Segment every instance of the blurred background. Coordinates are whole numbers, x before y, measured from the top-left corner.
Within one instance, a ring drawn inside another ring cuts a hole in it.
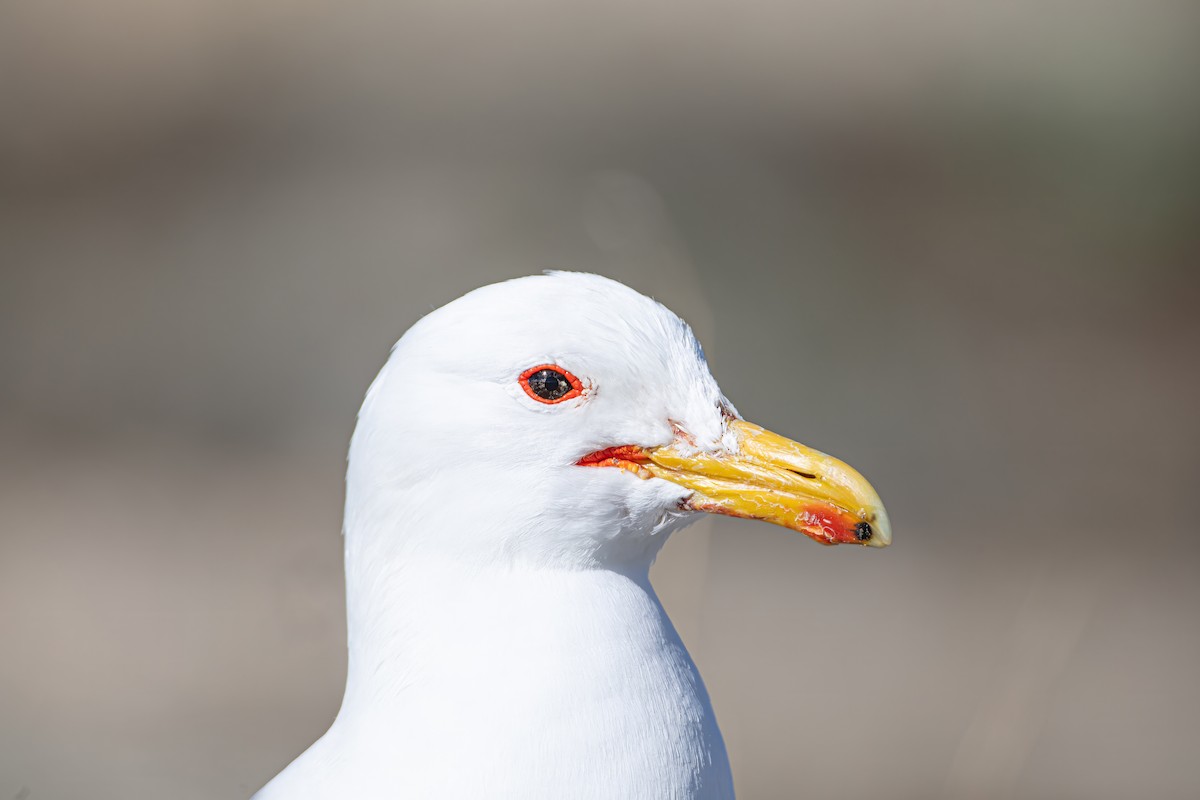
[[[710,519],[673,538],[652,576],[713,693],[742,798],[1200,798],[1200,535],[1193,494],[1200,479],[1200,232],[1200,8],[1171,0],[937,3],[882,0],[724,3],[362,2],[251,0],[17,0],[0,6],[0,799],[245,799],[327,728],[339,704],[345,661],[340,526],[345,450],[361,396],[396,338],[422,314],[481,284],[555,267],[604,273],[659,298],[694,324],[720,383],[746,417],[849,460],[871,478],[891,510],[896,545],[884,552],[823,548],[769,525]]]

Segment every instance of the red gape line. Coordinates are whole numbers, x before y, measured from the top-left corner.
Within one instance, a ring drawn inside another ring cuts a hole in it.
[[[645,463],[650,460],[648,455],[641,447],[633,445],[621,445],[593,452],[580,459],[576,464],[582,466],[619,466],[621,462]]]
[[[567,370],[554,364],[543,364],[526,369],[519,377],[519,384],[528,396],[538,402],[545,404],[557,404],[582,395],[583,385],[579,378]],[[552,370],[563,374],[568,380],[572,388],[561,397],[551,400],[540,397],[531,389],[528,382],[529,378],[541,370]]]

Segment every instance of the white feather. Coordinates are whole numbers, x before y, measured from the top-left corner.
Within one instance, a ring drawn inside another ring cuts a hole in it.
[[[608,446],[667,444],[680,426],[702,447],[720,448],[725,431],[721,393],[688,326],[666,308],[614,281],[590,275],[552,273],[483,287],[428,315],[404,334],[366,396],[350,448],[344,533],[348,615],[348,678],[342,708],[329,731],[254,797],[258,800],[395,800],[399,798],[632,798],[693,800],[734,796],[727,756],[703,682],[647,580],[650,565],[669,534],[691,520],[677,508],[686,490],[665,481],[640,479],[622,470],[574,467],[579,457]],[[521,371],[542,363],[556,364],[579,376],[586,388],[583,396],[554,406],[537,403],[516,384]]]

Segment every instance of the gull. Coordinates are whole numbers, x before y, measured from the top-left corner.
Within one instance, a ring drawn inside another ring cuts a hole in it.
[[[402,336],[366,394],[350,444],[343,534],[347,602],[348,668],[342,707],[328,731],[254,796],[253,800],[384,800],[443,798],[721,800],[735,796],[727,753],[705,685],[649,582],[649,568],[668,536],[706,512],[767,521],[798,531],[824,544],[888,545],[892,535],[880,498],[863,477],[844,463],[743,420],[719,388],[688,325],[663,305],[613,280],[589,274],[552,272],[481,287],[423,317]]]

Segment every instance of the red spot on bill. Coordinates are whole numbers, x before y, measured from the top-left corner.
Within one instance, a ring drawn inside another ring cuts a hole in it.
[[[858,526],[861,521],[858,516],[832,505],[821,503],[814,503],[807,506],[800,512],[798,521],[802,530],[816,541],[826,544],[862,543]]]

